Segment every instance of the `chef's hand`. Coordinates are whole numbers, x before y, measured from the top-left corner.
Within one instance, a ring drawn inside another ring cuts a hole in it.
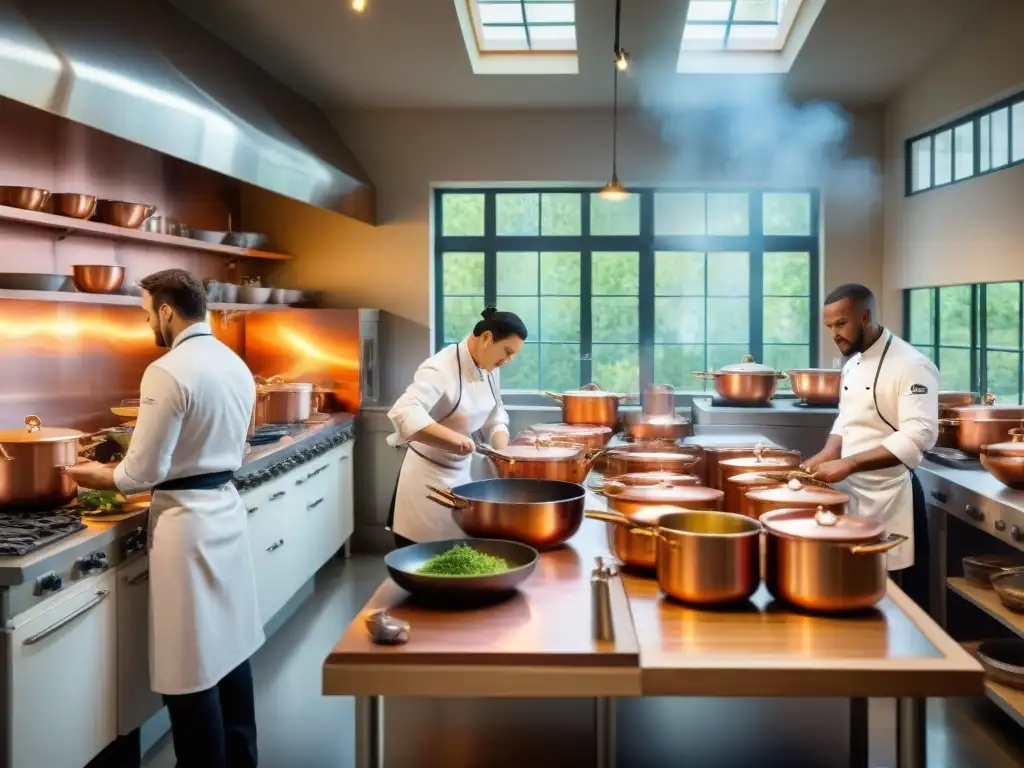
[[[464,456],[474,454],[476,447],[474,440],[469,437],[459,435],[452,446],[452,451],[457,454]]]
[[[848,459],[837,459],[823,462],[817,466],[813,473],[812,478],[830,484],[840,482],[853,474],[856,468],[853,462]]]
[[[114,470],[117,464],[103,464],[92,461],[88,461],[62,468],[62,472],[71,478],[79,485],[88,489],[100,491],[105,490],[117,490],[114,480]]]

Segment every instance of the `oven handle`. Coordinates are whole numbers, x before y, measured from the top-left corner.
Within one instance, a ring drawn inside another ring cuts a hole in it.
[[[98,590],[95,598],[68,616],[60,620],[46,629],[28,638],[24,642],[25,645],[32,645],[41,641],[90,611],[106,599],[109,594],[109,590]]]
[[[149,571],[148,569],[132,578],[127,580],[127,584],[130,586],[135,586],[148,581],[149,577]]]

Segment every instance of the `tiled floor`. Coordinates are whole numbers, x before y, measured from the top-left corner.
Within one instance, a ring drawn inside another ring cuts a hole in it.
[[[383,577],[385,571],[379,557],[354,557],[350,562],[334,561],[318,575],[315,594],[254,658],[261,765],[267,768],[347,768],[353,764],[353,708],[352,699],[320,696],[320,669],[323,658]],[[938,768],[1011,768],[1024,765],[1024,733],[986,701],[958,701],[929,701],[929,765]],[[871,766],[895,766],[893,702],[878,699],[871,704]],[[167,742],[146,764],[147,768],[174,768],[173,747]],[[751,722],[749,729],[738,722],[751,705],[748,701],[728,720],[751,736],[758,724]],[[827,760],[809,760],[804,753],[788,763],[792,766],[829,764]]]

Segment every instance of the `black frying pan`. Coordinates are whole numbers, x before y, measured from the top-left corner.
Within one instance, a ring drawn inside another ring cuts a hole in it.
[[[537,550],[527,545],[507,540],[468,538],[416,544],[391,551],[385,557],[385,563],[392,579],[401,587],[410,593],[435,597],[460,597],[495,595],[512,591],[534,571],[539,555]],[[479,576],[442,576],[421,574],[417,571],[431,558],[459,544],[468,545],[480,552],[504,559],[510,566],[509,570],[498,574]]]

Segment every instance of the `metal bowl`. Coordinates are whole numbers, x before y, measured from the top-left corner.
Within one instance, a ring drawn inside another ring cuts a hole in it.
[[[536,566],[539,556],[537,550],[525,544],[506,540],[469,538],[439,541],[412,545],[391,551],[384,558],[390,577],[401,587],[410,593],[438,597],[464,597],[499,594],[512,591],[532,573]],[[511,568],[501,573],[481,576],[442,576],[422,574],[417,571],[434,556],[441,554],[460,544],[470,546],[480,552],[504,559]]]
[[[977,656],[988,676],[995,681],[1019,689],[1024,689],[1024,640],[1016,639],[997,639],[982,642],[977,650]]]
[[[140,203],[106,200],[99,200],[96,207],[95,218],[100,222],[124,228],[138,229],[146,219],[153,215],[156,210],[155,206]]]
[[[134,432],[134,427],[128,426],[114,427],[104,430],[104,434],[110,439],[117,443],[122,450],[126,452],[130,445]]]
[[[265,304],[269,302],[273,289],[269,287],[264,287],[253,285],[242,285],[238,287],[237,296],[238,303],[254,305]]]
[[[1001,602],[1010,609],[1016,612],[1024,613],[1024,568],[1017,568],[1012,570],[1007,570],[994,574],[990,578],[990,584],[995,590]]]
[[[966,556],[962,560],[964,576],[967,580],[978,586],[985,588],[992,588],[991,578],[996,575],[1024,565],[1024,559],[1008,557],[999,555]]]
[[[0,273],[0,289],[35,291],[46,291],[51,292],[65,290],[68,282],[68,276],[60,275],[29,273]]]
[[[58,193],[51,196],[53,213],[59,215],[82,220],[88,220],[94,215],[97,204],[97,196],[78,193]]]
[[[31,211],[41,211],[50,197],[51,192],[39,188],[15,186],[0,186],[0,205]]]
[[[841,383],[841,369],[793,369],[788,371],[788,375],[793,393],[802,402],[813,405],[838,405],[840,399]]]
[[[222,231],[214,231],[190,228],[188,236],[193,239],[213,244],[223,244],[226,237],[229,233]]]
[[[265,246],[267,242],[267,236],[261,233],[243,232],[228,232],[223,240],[223,244],[246,249],[259,249]]]
[[[121,266],[101,265],[72,265],[72,280],[76,288],[83,293],[102,294],[116,293],[120,288],[124,279],[125,268]]]

